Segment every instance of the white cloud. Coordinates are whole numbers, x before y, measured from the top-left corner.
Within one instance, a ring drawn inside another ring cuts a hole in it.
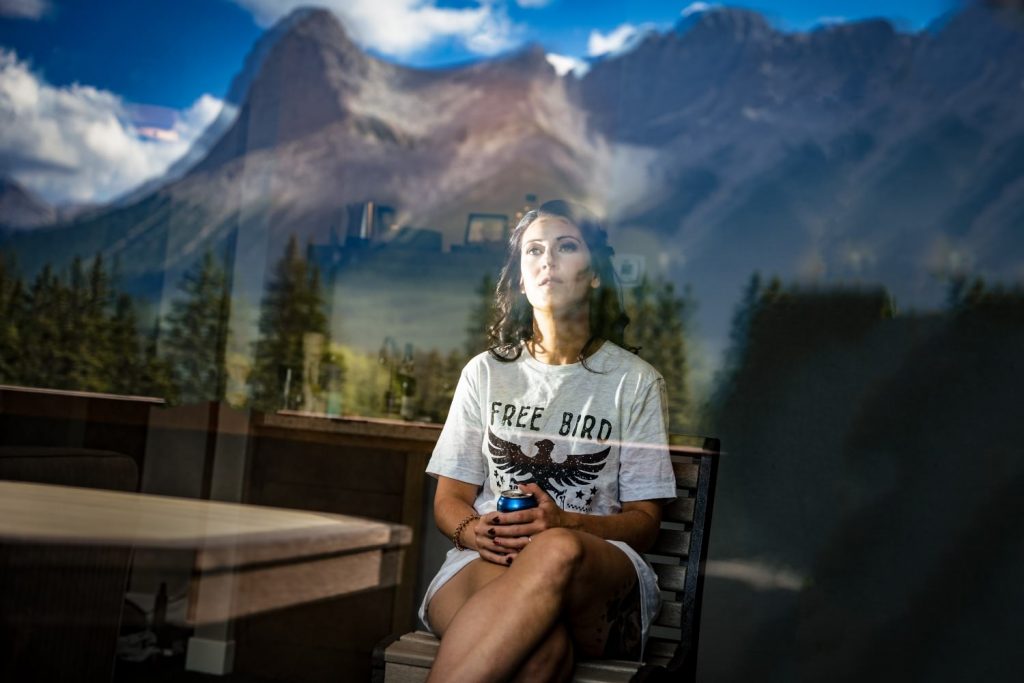
[[[684,17],[688,17],[692,15],[708,11],[720,7],[720,5],[716,3],[698,2],[693,2],[681,11],[681,15]]]
[[[526,8],[536,8],[545,7],[553,1],[551,0],[516,0],[516,4],[521,7]]]
[[[49,0],[0,0],[0,17],[38,20],[50,13],[52,8]]]
[[[552,53],[548,53],[545,58],[553,67],[558,75],[563,76],[570,73],[580,78],[588,72],[591,65],[584,60],[574,57]]]
[[[160,131],[140,131],[130,120],[129,108],[115,93],[77,84],[66,87],[54,87],[30,70],[29,66],[12,52],[0,48],[0,119],[5,123],[0,129],[0,174],[10,176],[53,203],[107,201],[164,172],[173,162],[184,154],[221,109],[221,102],[210,95],[203,95],[189,108],[175,115],[173,125]]]
[[[190,140],[198,137],[207,126],[214,121],[221,112],[224,105],[223,101],[209,94],[203,94],[187,109],[181,113],[174,127],[181,138]]]
[[[588,39],[587,49],[588,55],[594,57],[610,53],[614,54],[623,50],[637,33],[639,29],[632,24],[624,23],[607,34],[603,34],[596,30],[592,30]]]
[[[332,11],[341,19],[354,40],[366,47],[396,57],[412,54],[443,40],[457,40],[475,53],[488,55],[513,47],[517,29],[508,18],[504,2],[497,0],[477,0],[476,6],[457,8],[436,6],[436,0],[318,0],[317,4]],[[308,0],[233,0],[238,4],[252,12],[260,24],[270,25],[297,8],[309,5]]]

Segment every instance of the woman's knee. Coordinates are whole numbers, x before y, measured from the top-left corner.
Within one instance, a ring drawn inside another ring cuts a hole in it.
[[[557,528],[547,530],[533,537],[530,543],[523,552],[529,554],[532,562],[542,564],[545,575],[552,579],[561,578],[568,582],[584,560],[585,554],[585,545],[578,533],[570,530]]]

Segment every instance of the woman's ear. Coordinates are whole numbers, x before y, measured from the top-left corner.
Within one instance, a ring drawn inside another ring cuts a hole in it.
[[[592,279],[591,287],[595,289],[596,289],[601,286],[599,285],[601,284],[600,277],[595,275]]]

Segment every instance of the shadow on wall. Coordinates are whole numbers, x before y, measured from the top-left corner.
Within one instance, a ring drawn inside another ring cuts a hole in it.
[[[1024,552],[1018,526],[1024,515],[1024,461],[1019,456],[1024,433],[1018,402],[1024,377],[1024,292],[985,289],[981,284],[958,296],[946,314],[894,316],[885,291],[783,291],[777,286],[763,292],[746,324],[745,343],[716,409],[715,428],[728,452],[722,459],[702,628],[701,681],[765,680],[1023,680],[1024,666],[1017,654],[1019,614],[1024,610]]]

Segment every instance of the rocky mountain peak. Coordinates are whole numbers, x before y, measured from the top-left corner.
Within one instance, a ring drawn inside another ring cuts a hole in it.
[[[713,38],[737,41],[764,40],[777,32],[763,16],[755,11],[736,7],[716,6],[692,13],[682,18],[675,26],[675,33],[680,36],[691,35],[696,38],[706,39]]]
[[[335,53],[344,54],[357,59],[364,59],[365,55],[359,46],[351,39],[338,18],[333,12],[320,8],[299,8],[280,21],[277,28],[285,38],[294,37],[317,44]]]
[[[351,43],[335,16],[328,11],[320,8],[305,7],[294,10],[267,30],[257,41],[247,55],[242,68],[232,81],[227,98],[232,104],[239,105],[243,102],[252,82],[259,73],[267,57],[283,38],[294,33],[305,34],[316,40],[318,35],[321,41],[341,45],[345,43]]]
[[[531,43],[502,57],[482,63],[485,69],[489,71],[495,70],[509,73],[528,78],[540,76],[541,77],[554,76],[554,69],[547,60],[546,52],[542,46],[536,43]]]
[[[817,29],[814,33],[851,40],[857,40],[869,43],[887,41],[896,35],[896,29],[890,21],[882,18],[874,18],[852,22],[840,22],[826,25]]]
[[[989,7],[982,3],[973,3],[961,11],[951,14],[922,34],[915,51],[912,77],[917,85],[933,95],[983,88],[986,93],[1001,93],[1007,102],[1019,102],[1020,82],[1020,64],[1024,63],[1024,12],[1007,7]]]
[[[363,52],[349,37],[337,17],[327,10],[303,8],[294,11],[272,28],[267,37],[259,42],[247,59],[244,80],[248,81],[237,119],[196,169],[207,170],[256,150],[267,149],[305,136],[323,127],[345,119],[348,113],[347,102],[357,94],[375,68],[386,69],[384,65]]]

